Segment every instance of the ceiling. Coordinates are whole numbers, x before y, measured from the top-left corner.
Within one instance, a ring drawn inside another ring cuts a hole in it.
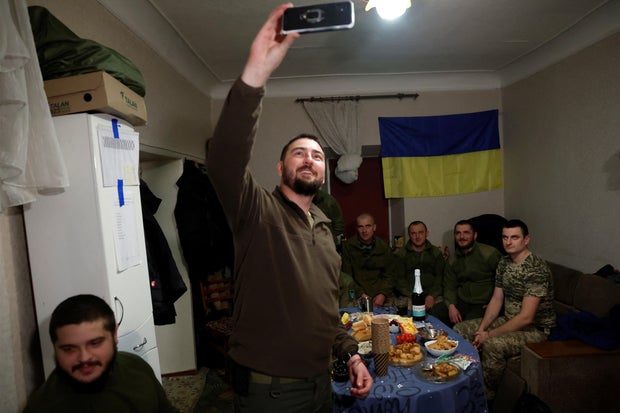
[[[620,30],[620,0],[412,0],[413,6],[399,19],[392,21],[381,20],[374,9],[366,13],[364,0],[355,0],[355,28],[345,31],[306,34],[297,40],[280,67],[273,75],[267,92],[276,95],[320,96],[347,93],[406,92],[432,89],[495,88],[509,84]],[[277,0],[115,0],[98,0],[179,71],[204,92],[215,97],[224,96],[232,81],[241,73],[252,39],[271,10],[283,1]],[[327,2],[323,0],[297,1],[294,5],[306,5]]]

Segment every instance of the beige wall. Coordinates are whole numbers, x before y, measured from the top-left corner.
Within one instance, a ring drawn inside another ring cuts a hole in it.
[[[503,90],[506,186],[505,203],[507,216],[523,218],[531,228],[533,249],[548,259],[591,273],[608,263],[619,267],[620,238],[618,234],[620,221],[620,34],[616,34],[544,70]]]
[[[26,241],[21,208],[11,207],[0,213],[0,392],[0,412],[17,412],[23,409],[26,398],[43,379],[43,367],[40,353],[30,280],[30,275],[26,250]]]

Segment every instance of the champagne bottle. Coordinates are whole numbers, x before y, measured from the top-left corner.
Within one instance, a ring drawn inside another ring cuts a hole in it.
[[[412,293],[412,317],[414,321],[424,321],[426,317],[425,304],[425,299],[422,288],[421,283],[420,276],[421,274],[419,269],[415,269],[414,272],[415,281],[414,282],[414,287]]]

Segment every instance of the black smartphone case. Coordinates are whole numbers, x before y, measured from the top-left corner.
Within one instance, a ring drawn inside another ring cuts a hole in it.
[[[282,19],[282,26],[281,33],[286,34],[295,32],[304,33],[351,29],[354,25],[354,7],[351,1],[339,2],[296,7],[292,7],[285,10]]]

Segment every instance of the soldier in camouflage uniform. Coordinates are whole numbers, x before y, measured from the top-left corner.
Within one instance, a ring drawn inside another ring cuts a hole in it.
[[[487,397],[492,400],[503,375],[507,359],[520,354],[524,343],[546,341],[551,328],[555,326],[556,317],[552,303],[554,294],[552,274],[546,262],[528,249],[530,238],[526,224],[519,220],[511,220],[504,224],[502,234],[503,244],[508,256],[503,257],[498,264],[493,295],[482,319],[464,321],[455,325],[454,330],[473,343],[480,352]],[[503,305],[505,315],[499,316]]]

